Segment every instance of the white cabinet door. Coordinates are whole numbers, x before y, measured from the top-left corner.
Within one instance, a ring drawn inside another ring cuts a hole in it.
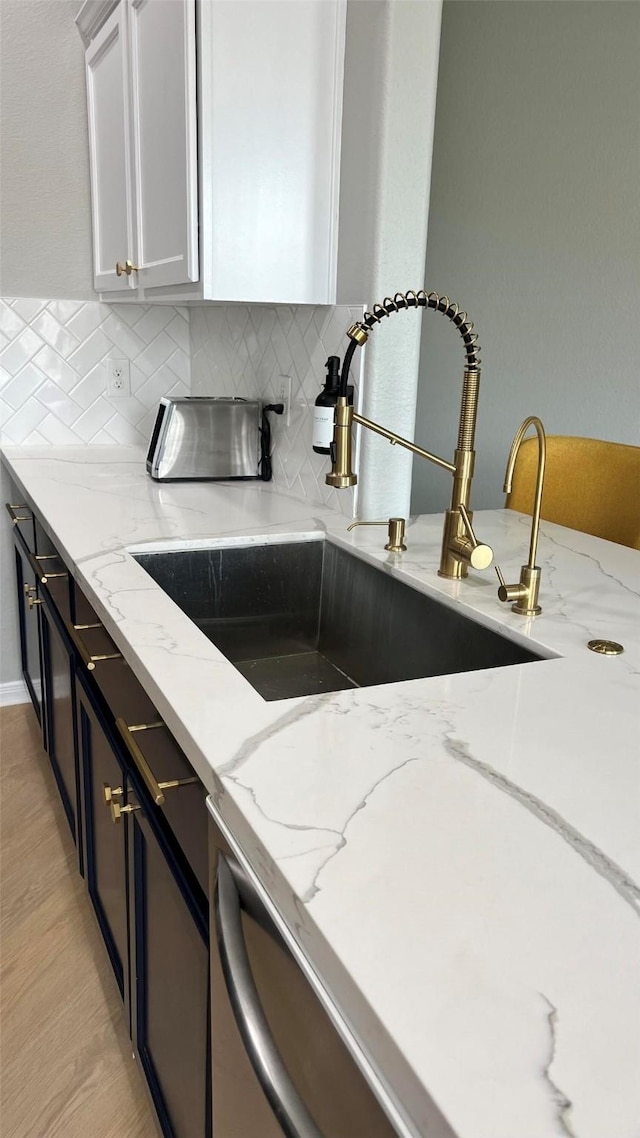
[[[195,0],[132,0],[130,7],[130,40],[132,111],[137,228],[138,283],[145,288],[183,284],[198,280],[198,226],[195,7]]]
[[[130,148],[126,8],[122,3],[102,27],[86,52],[86,66],[91,177],[94,268],[94,288],[98,291],[125,291],[136,286],[135,274],[116,276],[116,262],[135,261],[135,240],[131,186],[131,152]]]
[[[201,5],[199,42],[202,185],[202,272],[205,297],[216,300],[321,304],[335,303],[337,258],[341,128],[346,17],[346,0],[219,0]]]

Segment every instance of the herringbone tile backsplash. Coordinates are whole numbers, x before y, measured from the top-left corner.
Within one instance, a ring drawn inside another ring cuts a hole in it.
[[[324,382],[327,356],[344,352],[346,328],[363,314],[361,309],[344,307],[212,305],[192,308],[31,299],[4,299],[0,301],[0,441],[7,445],[148,444],[160,397],[164,395],[234,395],[276,402],[281,376],[291,377],[292,397],[289,422],[272,415],[273,485],[311,502],[331,505],[349,517],[355,513],[355,491],[338,492],[325,486],[328,458],[313,453],[311,432],[314,401]],[[131,397],[110,399],[106,394],[106,358],[127,358],[130,362]],[[358,384],[358,369],[354,367],[351,379]]]
[[[272,415],[274,486],[287,488],[294,496],[330,505],[347,516],[353,516],[355,511],[355,492],[351,490],[338,491],[326,486],[324,479],[329,467],[328,458],[312,450],[312,419],[314,402],[325,381],[327,356],[344,354],[346,329],[362,315],[362,308],[336,307],[244,305],[235,304],[195,307],[190,310],[192,394],[197,395],[236,395],[271,402],[277,401],[281,377],[291,377],[292,397],[289,424]],[[358,386],[358,368],[363,352],[356,354],[351,379]]]
[[[37,299],[0,299],[0,440],[6,444],[148,444],[160,396],[167,394],[186,395],[190,393],[190,355],[188,314],[185,308]],[[110,399],[106,394],[106,357],[125,358],[130,361],[131,397]]]

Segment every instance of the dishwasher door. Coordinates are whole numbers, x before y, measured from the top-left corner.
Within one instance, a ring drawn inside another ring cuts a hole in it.
[[[213,1103],[213,1132],[217,1138],[313,1138],[397,1138],[397,1134],[276,927],[255,888],[215,824],[210,822],[211,878],[211,964]]]

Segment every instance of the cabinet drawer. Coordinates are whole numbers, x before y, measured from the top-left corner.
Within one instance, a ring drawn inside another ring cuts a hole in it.
[[[204,894],[208,897],[208,849],[206,799],[207,791],[195,774],[186,757],[156,712],[154,719],[133,723],[118,719],[116,725],[130,752],[134,765],[154,800],[154,808],[161,811],[173,833]]]
[[[68,622],[71,616],[70,595],[70,586],[71,576],[64,561],[50,538],[37,519],[35,519],[35,540],[34,567],[39,580],[40,587],[45,589],[54,606],[64,621]]]
[[[102,624],[94,609],[85,596],[78,584],[74,582],[72,588],[74,621],[79,624],[91,624],[95,623]]]
[[[36,554],[34,559],[36,563],[36,570],[40,591],[47,594],[51,603],[66,624],[70,621],[71,613],[69,591],[69,581],[70,575],[59,555],[48,555],[46,560],[38,559],[40,555]]]
[[[210,1099],[208,957],[208,924],[206,907],[187,882],[152,822],[151,808],[143,804],[131,786],[127,786],[127,802],[134,810],[127,816],[131,952],[131,1029],[134,1051],[148,1084],[164,1138],[211,1138]]]
[[[32,511],[24,502],[18,491],[14,490],[11,501],[4,504],[10,518],[15,532],[22,547],[31,554],[35,554],[35,521]]]
[[[16,525],[14,529],[14,545],[16,584],[16,593],[20,647],[21,671],[39,721],[44,728],[42,667],[38,609],[28,602],[39,599],[37,593],[36,575],[28,551]],[[42,736],[46,746],[46,735]]]
[[[131,765],[145,786],[153,804],[149,808],[161,812],[205,894],[208,890],[206,789],[197,777],[187,759],[161,718],[154,704],[102,626],[97,614],[79,588],[75,585],[76,636],[94,663],[91,676],[115,722],[117,730],[131,761]]]

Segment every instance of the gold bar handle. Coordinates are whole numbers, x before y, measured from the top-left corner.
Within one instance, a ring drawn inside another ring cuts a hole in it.
[[[50,579],[66,578],[69,576],[67,571],[51,573],[43,569],[39,562],[46,560],[63,560],[57,555],[37,555],[29,554],[29,561],[40,584],[46,585]]]
[[[106,654],[99,654],[91,655],[87,664],[87,667],[89,671],[95,670],[95,663],[118,659],[122,659],[122,653],[115,651],[117,652]]]
[[[120,823],[122,814],[129,814],[137,811],[142,808],[138,805],[129,805],[121,806],[117,801],[110,801],[110,807],[111,817],[114,824]]]
[[[197,778],[178,779],[158,782],[152,772],[147,761],[131,733],[165,727],[164,721],[159,721],[147,724],[138,724],[129,726],[123,718],[116,718],[116,727],[120,734],[127,749],[146,785],[156,805],[163,805],[165,801],[164,790],[197,783]]]
[[[97,654],[91,654],[78,634],[78,630],[82,630],[92,628],[102,628],[102,624],[84,624],[76,625],[66,620],[65,626],[71,640],[83,663],[89,671],[95,670],[96,663],[104,661],[122,658],[122,654],[117,651],[113,653]]]
[[[33,514],[23,515],[18,515],[16,511],[23,510],[28,510],[29,508],[26,504],[14,505],[5,502],[6,509],[14,525],[15,524],[25,521],[33,521]]]

